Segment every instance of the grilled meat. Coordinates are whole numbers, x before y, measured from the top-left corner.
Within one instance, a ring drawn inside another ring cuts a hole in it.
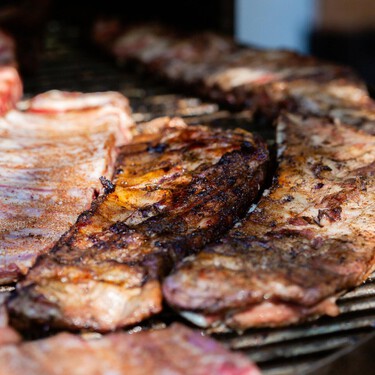
[[[119,63],[132,59],[145,63],[150,62],[155,58],[157,58],[169,48],[174,43],[175,39],[173,31],[167,29],[160,25],[154,24],[146,24],[148,25],[135,26],[127,28],[123,33],[114,40],[110,48]]]
[[[364,133],[346,125],[334,124],[319,118],[306,118],[289,114],[281,118],[278,124],[278,141],[280,164],[272,188],[264,193],[258,206],[217,245],[208,247],[198,254],[183,261],[174,273],[165,280],[163,290],[166,301],[189,319],[204,326],[216,326],[223,325],[240,329],[257,326],[270,326],[285,325],[323,314],[336,315],[338,311],[335,301],[339,294],[363,282],[375,266],[375,186],[374,182],[375,162],[375,137]]]
[[[256,197],[264,178],[264,170],[268,155],[265,144],[257,138],[242,130],[229,131],[211,130],[205,127],[188,127],[179,119],[159,119],[143,127],[137,143],[127,146],[118,159],[117,172],[113,182],[103,181],[106,192],[92,207],[90,211],[83,213],[75,224],[48,255],[40,257],[36,265],[18,286],[16,296],[8,303],[12,313],[24,319],[77,329],[84,328],[105,331],[138,322],[160,311],[162,300],[160,282],[176,261],[198,250],[228,229],[248,208],[252,200]],[[155,127],[160,130],[150,134],[149,129]]]
[[[217,34],[207,33],[186,36],[178,35],[175,31],[152,24],[125,29],[120,33],[118,24],[115,28],[117,33],[110,32],[114,40],[109,50],[120,62],[135,60],[148,70],[174,82],[195,88],[200,93],[213,99],[238,107],[245,106],[254,110],[260,110],[262,114],[272,117],[278,115],[280,108],[290,107],[295,97],[291,90],[295,91],[295,86],[306,87],[309,91],[309,85],[326,84],[333,80],[341,79],[357,88],[362,88],[363,84],[356,75],[348,68],[328,63],[309,56],[304,56],[297,53],[285,50],[265,50],[249,47],[244,48],[237,45],[231,40]],[[114,24],[108,23],[109,31],[113,28]],[[101,22],[99,29],[104,29]]]
[[[331,118],[333,121],[352,125],[370,134],[375,135],[375,102],[370,98],[366,88],[358,83],[355,83],[342,79],[327,82],[307,82],[303,80],[289,84],[282,95],[289,98],[288,105],[297,112],[309,116],[318,116]]]
[[[22,105],[29,108],[25,111],[10,111],[0,119],[0,171],[2,178],[0,189],[0,284],[13,282],[33,264],[37,255],[50,249],[64,232],[75,222],[79,214],[90,206],[92,199],[100,189],[99,176],[111,177],[116,156],[115,140],[122,143],[129,139],[129,130],[130,122],[129,107],[125,108],[126,98],[122,99],[122,104],[111,104],[108,99],[118,100],[119,94],[72,94],[55,92],[45,94]],[[47,111],[48,106],[41,105],[40,101],[53,103],[66,97],[69,104],[54,114],[55,107],[51,106],[52,112]],[[44,113],[35,113],[35,108],[42,106]],[[108,101],[104,106],[98,98]],[[95,108],[92,104],[93,100],[99,103]]]
[[[16,104],[22,95],[22,83],[18,73],[16,69],[9,66],[5,66],[0,68],[0,116],[4,115],[7,111],[15,107]]]
[[[99,338],[83,338],[79,336],[67,333],[62,333],[46,339],[14,345],[6,345],[0,346],[0,375],[18,375],[27,373],[28,375],[87,374],[103,375],[108,374],[141,375],[146,374],[155,375],[159,374],[196,375],[260,375],[259,369],[243,355],[230,352],[212,339],[204,336],[179,324],[174,324],[168,328],[129,334],[123,332],[110,334]]]

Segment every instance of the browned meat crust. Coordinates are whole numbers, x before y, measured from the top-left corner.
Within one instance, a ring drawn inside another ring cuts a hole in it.
[[[348,68],[328,63],[309,56],[305,56],[286,50],[264,50],[247,47],[239,47],[234,41],[217,34],[203,33],[198,35],[182,36],[169,29],[154,25],[143,25],[121,30],[117,24],[117,34],[113,36],[113,44],[109,44],[112,54],[121,61],[135,60],[148,70],[172,82],[190,87],[206,97],[228,104],[237,108],[245,106],[272,119],[277,117],[282,109],[309,115],[318,115],[356,126],[372,134],[375,134],[375,104],[369,97],[364,83]],[[101,31],[106,30],[105,25],[102,21],[98,26]],[[114,25],[110,22],[107,29],[111,31]]]
[[[266,191],[257,207],[217,245],[209,247],[197,255],[186,259],[164,283],[163,291],[168,303],[181,311],[190,319],[201,325],[225,325],[240,329],[256,326],[284,325],[297,322],[308,317],[325,314],[334,315],[339,312],[334,302],[338,294],[361,283],[374,268],[375,262],[375,138],[346,125],[334,124],[318,118],[305,118],[289,114],[278,120],[278,144],[280,155],[280,163],[275,180],[270,191]]]
[[[19,283],[16,297],[8,304],[13,314],[32,320],[75,329],[86,328],[104,331],[138,322],[161,310],[161,294],[159,281],[176,261],[194,252],[218,237],[246,212],[252,200],[256,197],[264,179],[264,171],[268,156],[265,143],[244,130],[229,131],[211,130],[205,127],[188,127],[179,119],[170,120],[164,119],[165,125],[160,128],[160,120],[153,124],[161,129],[159,133],[147,134],[147,126],[139,139],[143,142],[127,145],[119,159],[114,184],[104,180],[106,194],[99,199],[88,212],[83,213],[77,222],[48,255],[42,256],[23,282]]]
[[[126,98],[116,93],[101,93],[91,94],[65,93],[56,91],[43,94],[23,104],[25,111],[12,110],[0,119],[0,264],[0,285],[15,281],[30,268],[39,254],[50,249],[75,221],[81,212],[90,207],[93,198],[100,190],[99,176],[111,177],[116,157],[115,137],[119,145],[129,141],[131,121],[129,106]]]
[[[47,339],[13,345],[6,345],[0,346],[0,373],[8,375],[50,375],[67,374],[71,375],[88,374],[104,375],[108,374],[129,375],[160,375],[165,374],[188,375],[260,375],[258,368],[243,355],[230,352],[221,345],[210,338],[202,336],[200,332],[194,331],[178,324],[174,324],[168,328],[130,334],[124,333],[116,333],[97,338],[85,339],[73,334],[62,333]]]

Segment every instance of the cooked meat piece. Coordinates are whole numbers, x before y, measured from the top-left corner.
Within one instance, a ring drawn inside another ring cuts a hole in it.
[[[259,369],[242,354],[232,353],[210,338],[202,336],[200,332],[195,331],[178,324],[174,324],[164,329],[134,333],[114,333],[98,338],[83,338],[77,335],[62,333],[46,339],[18,344],[0,346],[0,374],[13,375],[55,375],[62,374],[77,375],[86,374],[105,375],[109,374],[128,375],[155,375],[159,374],[192,375],[260,375]]]
[[[363,282],[374,269],[375,251],[375,137],[364,133],[346,125],[333,124],[319,118],[310,118],[289,114],[280,119],[278,125],[278,143],[280,162],[272,188],[266,191],[258,204],[247,217],[216,245],[205,248],[202,252],[183,261],[174,273],[165,280],[163,290],[166,301],[189,319],[200,325],[218,326],[222,324],[234,328],[243,329],[248,327],[285,325],[323,314],[336,315],[338,311],[335,301],[339,294]]]
[[[138,322],[160,311],[162,300],[160,282],[176,261],[196,251],[218,237],[246,212],[251,202],[257,195],[264,178],[264,171],[268,156],[265,143],[244,130],[226,131],[197,126],[187,127],[181,119],[163,119],[143,126],[138,142],[126,147],[118,160],[117,172],[113,183],[103,180],[106,194],[93,204],[91,210],[81,215],[77,222],[48,255],[40,257],[36,265],[18,286],[16,296],[8,304],[14,314],[28,320],[76,329],[83,328],[104,331]],[[149,133],[149,128],[157,127],[159,132]]]
[[[102,94],[72,94],[52,92],[50,98],[48,93],[30,101],[30,109],[25,111],[10,111],[0,119],[0,171],[2,178],[0,186],[0,285],[14,281],[32,265],[39,254],[50,249],[64,232],[75,222],[79,214],[90,206],[92,199],[101,187],[99,177],[104,176],[111,177],[116,156],[115,139],[123,144],[129,140],[130,117],[128,108],[109,102],[110,94],[103,93],[103,101],[109,101],[104,105],[99,99]],[[44,104],[51,102],[51,112],[44,106],[44,113],[36,113],[31,109],[43,99]],[[53,105],[58,98],[62,102],[65,96],[69,104],[57,114]],[[76,106],[72,96],[80,103],[80,109]],[[114,94],[114,103],[118,100],[118,94]],[[93,101],[98,103],[97,107],[92,106]],[[74,111],[68,111],[69,107],[74,107]]]
[[[119,93],[115,92],[84,93],[74,92],[66,92],[53,90],[36,96],[31,99],[20,104],[21,109],[25,110],[29,113],[56,114],[69,112],[72,118],[81,112],[95,109],[100,111],[107,116],[112,116],[117,119],[106,125],[111,128],[116,137],[116,145],[121,145],[128,142],[132,138],[133,130],[133,121],[131,117],[131,112],[128,99]],[[86,121],[86,127],[91,125]]]
[[[202,81],[203,92],[210,97],[238,106],[244,106],[254,109],[260,109],[265,115],[278,113],[280,107],[284,107],[289,98],[286,94],[288,86],[294,82],[303,80],[307,86],[310,82],[328,82],[337,78],[345,78],[354,84],[361,82],[349,68],[326,63],[309,56],[304,56],[287,50],[268,50],[244,49],[223,59],[196,71],[194,79]]]
[[[353,71],[348,68],[328,63],[312,57],[285,50],[264,50],[250,47],[242,48],[235,44],[234,41],[214,33],[203,33],[196,35],[182,36],[172,30],[153,24],[131,27],[122,31],[109,50],[117,59],[122,61],[135,60],[140,63],[148,70],[170,80],[187,86],[191,86],[201,94],[237,107],[245,106],[254,110],[260,110],[262,114],[272,117],[279,115],[280,109],[290,108],[294,101],[298,87],[305,88],[328,85],[332,80],[341,79],[356,88],[362,88],[363,84]],[[111,23],[107,23],[110,29],[114,27]]]
[[[15,107],[16,103],[21,99],[23,89],[21,80],[17,71],[14,67],[5,66],[0,68],[0,116],[4,115],[7,111]]]
[[[147,24],[139,26],[134,26],[127,29],[114,41],[111,47],[111,51],[119,63],[124,62],[129,59],[133,59],[143,63],[148,63],[162,54],[174,43],[175,39],[174,33],[173,31],[156,24]]]
[[[186,70],[192,70],[195,64],[204,62],[206,64],[212,63],[235,51],[237,47],[231,39],[215,33],[207,32],[203,32],[193,36],[182,38],[177,38],[169,45],[167,49],[160,51],[158,55],[154,55],[152,59],[148,61],[148,68],[162,76],[174,81],[182,81],[182,77]]]
[[[317,82],[311,81],[307,82],[303,80],[289,84],[285,89],[286,91],[281,95],[289,97],[289,104],[293,106],[296,111],[305,115],[313,115],[332,118],[334,121],[352,125],[370,134],[375,135],[375,102],[370,98],[366,88],[357,83],[349,82],[345,78],[328,82]]]

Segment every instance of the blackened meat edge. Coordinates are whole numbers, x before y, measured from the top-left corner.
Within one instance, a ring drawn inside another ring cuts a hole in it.
[[[218,328],[225,326],[241,330],[249,327],[286,325],[325,314],[337,315],[339,311],[335,302],[338,296],[346,290],[360,284],[374,270],[375,262],[375,137],[345,125],[331,123],[320,118],[306,118],[288,113],[280,118],[278,125],[279,166],[271,190],[265,192],[256,208],[223,238],[219,244],[207,247],[197,255],[187,259],[178,266],[176,271],[165,280],[163,290],[167,302],[196,324]]]
[[[139,136],[142,141],[125,147],[118,161],[117,172],[114,181],[115,187],[93,204],[91,209],[81,215],[77,222],[58,243],[50,254],[40,257],[36,265],[18,286],[16,294],[8,304],[11,313],[19,317],[18,321],[33,321],[73,329],[89,329],[105,331],[139,322],[161,310],[162,300],[160,281],[178,261],[216,239],[245,213],[256,196],[264,180],[268,154],[265,144],[258,138],[243,130],[225,131],[218,129],[212,130],[203,126],[188,127],[179,119],[161,119],[155,123],[161,132]],[[160,127],[160,121],[165,121],[164,125]]]

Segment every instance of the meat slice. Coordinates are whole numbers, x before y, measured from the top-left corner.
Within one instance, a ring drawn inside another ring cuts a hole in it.
[[[341,124],[334,124],[319,118],[308,118],[290,114],[279,119],[278,130],[279,166],[271,189],[266,191],[258,204],[247,217],[216,245],[205,248],[202,252],[183,261],[164,282],[163,291],[167,301],[189,319],[200,325],[217,327],[221,325],[242,329],[249,327],[285,325],[323,314],[335,315],[339,312],[335,302],[337,295],[363,282],[375,266],[375,176],[375,137]]]
[[[237,106],[244,106],[261,111],[267,115],[274,115],[278,112],[280,107],[284,107],[289,98],[287,94],[289,86],[295,82],[303,81],[307,86],[312,82],[328,82],[334,79],[344,78],[353,84],[360,85],[360,81],[354,73],[348,68],[327,63],[309,56],[302,55],[286,50],[263,50],[246,48],[225,58],[220,59],[194,71],[199,72],[194,79],[201,85],[204,92],[209,96]]]
[[[113,116],[118,121],[109,121],[107,125],[115,135],[116,141],[116,145],[121,145],[129,142],[133,134],[133,121],[131,117],[131,112],[129,102],[127,98],[117,92],[79,93],[81,92],[66,92],[55,90],[38,95],[31,99],[20,104],[21,109],[25,110],[29,113],[38,113],[56,115],[63,113],[69,114],[73,119],[77,119],[77,114],[84,112],[90,113],[90,110],[99,110],[103,112],[103,116]],[[82,118],[81,122],[85,122],[85,128],[93,126]]]
[[[259,369],[242,354],[232,353],[211,338],[202,336],[200,332],[189,329],[179,324],[175,324],[165,329],[128,334],[123,332],[110,334],[99,338],[86,339],[79,336],[67,333],[62,333],[46,339],[14,345],[6,345],[0,346],[0,374],[15,375],[27,374],[32,375],[47,375],[68,374],[72,375],[89,374],[103,375],[108,374],[141,375],[145,374],[154,375],[160,374],[193,375],[260,375]]]
[[[138,322],[160,311],[162,300],[160,282],[176,261],[198,250],[228,229],[248,208],[251,202],[257,195],[264,178],[264,171],[268,156],[265,143],[244,130],[226,131],[198,126],[188,127],[179,119],[159,119],[142,127],[138,141],[126,147],[118,159],[117,172],[113,183],[103,180],[107,192],[92,207],[88,212],[82,214],[77,222],[48,255],[40,257],[36,265],[18,286],[16,296],[8,303],[12,313],[27,320],[75,329],[83,328],[104,331]],[[150,129],[154,127],[160,131],[152,133]]]
[[[170,30],[158,24],[143,24],[145,25],[140,25],[129,27],[116,38],[111,46],[110,51],[116,58],[118,62],[125,62],[130,59],[140,61],[143,63],[148,63],[162,54],[175,42],[175,36],[173,30]]]
[[[29,102],[27,111],[10,111],[0,119],[0,170],[2,178],[0,185],[0,284],[12,282],[27,271],[39,254],[50,249],[60,237],[76,220],[79,214],[90,206],[92,198],[99,192],[101,185],[98,177],[105,176],[111,178],[117,151],[114,142],[123,144],[130,139],[130,111],[125,98],[120,104],[116,93],[110,102],[111,93],[96,94],[60,93],[52,92],[37,97]],[[60,103],[67,97],[68,104],[56,113],[54,104],[58,96]],[[42,99],[44,104],[44,112],[35,113],[34,107],[40,108]],[[51,103],[51,111],[47,112],[47,103]]]
[[[296,99],[300,105],[306,108],[305,93],[311,105],[311,99],[320,106],[327,100],[337,101],[334,91],[340,91],[338,81],[343,81],[357,91],[362,90],[367,94],[363,83],[351,69],[333,64],[286,50],[266,50],[250,47],[243,48],[235,44],[233,40],[214,33],[202,33],[195,35],[179,35],[175,31],[153,24],[137,26],[122,30],[118,22],[107,22],[107,29],[102,21],[98,23],[96,33],[100,30],[96,43],[110,45],[109,50],[120,62],[135,60],[153,73],[183,85],[191,87],[199,93],[216,101],[221,101],[236,107],[247,107],[273,119],[277,117],[281,109],[293,109]],[[351,113],[349,117],[358,119],[363,113]],[[348,117],[334,111],[331,116]],[[318,98],[320,90],[324,93],[322,98]],[[348,100],[342,98],[340,105]],[[331,85],[331,80],[335,80],[335,85]],[[110,38],[112,43],[104,42]]]
[[[289,105],[292,105],[296,111],[305,115],[312,115],[330,118],[336,122],[352,125],[370,134],[375,135],[375,102],[370,98],[366,88],[358,83],[354,83],[344,79],[339,79],[328,82],[323,82],[313,81],[307,82],[303,80],[292,83],[285,88],[286,92],[282,95],[289,97]]]
[[[19,75],[16,69],[10,66],[0,66],[0,116],[4,115],[7,111],[15,107],[16,103],[21,99],[23,88],[21,80]]]

